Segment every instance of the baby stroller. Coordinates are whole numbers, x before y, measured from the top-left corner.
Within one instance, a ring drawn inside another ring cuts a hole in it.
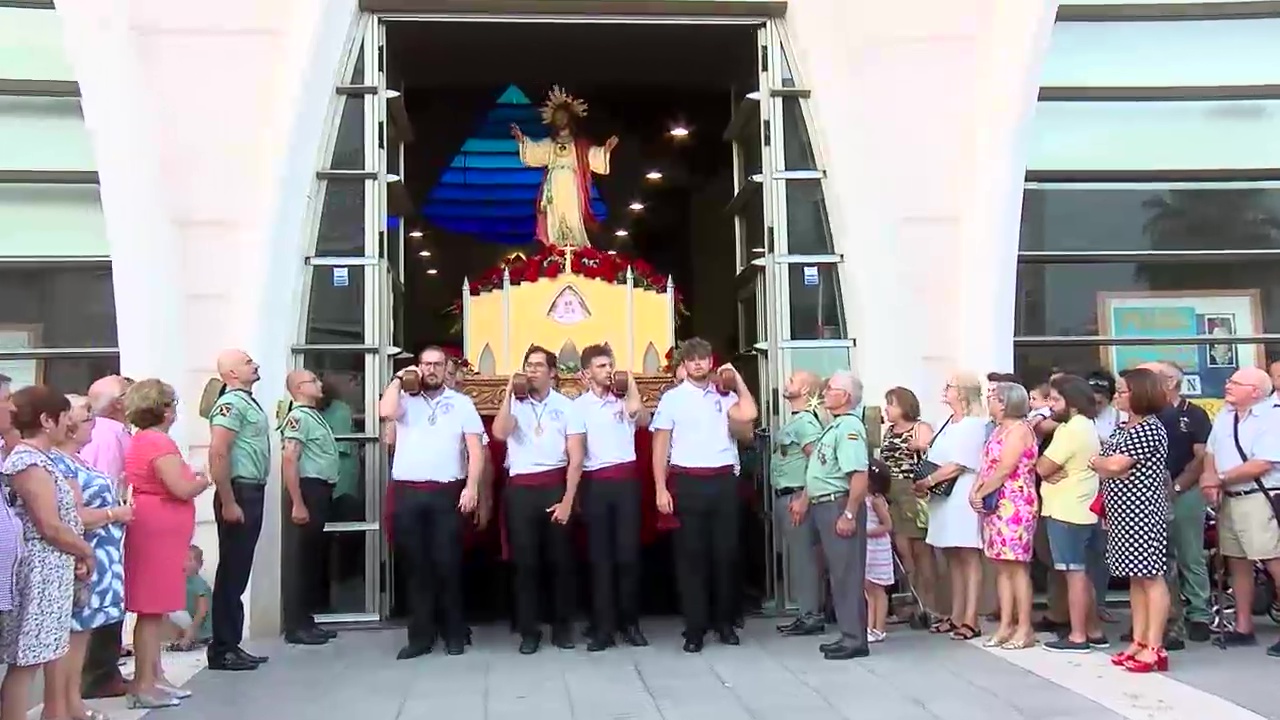
[[[1217,521],[1215,509],[1209,508],[1206,515],[1205,534],[1205,546],[1208,556],[1208,566],[1211,584],[1210,603],[1213,633],[1221,634],[1233,631],[1235,627],[1236,608],[1234,594],[1229,586],[1229,574],[1219,546]],[[1254,562],[1253,567],[1254,595],[1250,612],[1255,616],[1267,616],[1274,622],[1280,624],[1280,600],[1277,596],[1277,589],[1265,567],[1259,562]]]

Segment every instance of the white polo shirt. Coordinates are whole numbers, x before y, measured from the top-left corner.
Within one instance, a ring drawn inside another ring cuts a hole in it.
[[[652,430],[671,430],[670,465],[691,468],[712,468],[738,465],[737,444],[729,432],[728,409],[739,400],[737,394],[731,392],[726,397],[719,394],[712,383],[701,389],[687,380],[668,391],[661,397],[650,426]]]
[[[1280,464],[1280,408],[1269,396],[1252,407],[1242,415],[1238,429],[1240,445],[1249,459],[1258,459]],[[1234,427],[1237,411],[1227,404],[1215,417],[1206,450],[1213,455],[1216,470],[1222,473],[1244,464],[1236,447]],[[1272,469],[1260,479],[1269,490],[1280,490],[1280,471],[1273,465]],[[1257,488],[1253,482],[1232,484],[1223,489],[1229,492],[1241,492]]]
[[[483,424],[471,398],[453,390],[445,389],[433,399],[424,394],[413,396],[400,392],[401,417],[396,420],[396,450],[393,457],[391,475],[393,480],[404,482],[450,482],[465,478],[467,470],[465,458],[466,448],[464,434],[484,435]]]
[[[507,442],[507,467],[511,475],[531,474],[566,467],[568,463],[566,440],[573,410],[573,401],[553,389],[543,401],[537,401],[531,396],[524,400],[512,400],[511,411],[516,425]]]
[[[575,399],[568,433],[572,435],[586,434],[586,453],[583,468],[586,472],[625,463],[635,462],[636,456],[634,443],[636,424],[628,415],[624,400],[607,391],[601,398],[593,387]]]

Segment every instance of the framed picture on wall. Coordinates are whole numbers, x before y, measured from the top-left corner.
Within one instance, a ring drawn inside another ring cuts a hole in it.
[[[43,361],[39,359],[19,359],[0,356],[0,374],[7,375],[12,379],[12,389],[16,390],[27,386],[41,384],[43,380]],[[38,348],[40,344],[41,325],[0,324],[0,350],[26,350]]]
[[[1220,337],[1224,341],[1192,345],[1105,346],[1101,348],[1103,366],[1115,372],[1153,361],[1172,361],[1184,370],[1183,394],[1190,397],[1221,398],[1228,378],[1240,367],[1263,365],[1262,349],[1256,344],[1238,344],[1227,341],[1233,336],[1262,334],[1263,330],[1259,289],[1247,290],[1202,290],[1195,293],[1150,291],[1098,293],[1098,312],[1100,335],[1115,337],[1177,337],[1200,336]]]

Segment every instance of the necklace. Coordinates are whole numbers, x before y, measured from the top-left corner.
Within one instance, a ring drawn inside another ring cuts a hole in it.
[[[543,434],[542,418],[546,411],[548,405],[544,402],[539,402],[530,398],[531,409],[534,414],[535,424],[534,433],[535,437],[541,437]]]
[[[430,399],[428,395],[424,393],[421,396],[428,407],[429,411],[429,414],[427,419],[430,426],[436,425],[437,421],[437,408],[444,393],[439,394],[434,402]]]

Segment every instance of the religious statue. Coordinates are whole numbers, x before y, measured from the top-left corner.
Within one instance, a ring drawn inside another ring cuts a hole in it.
[[[596,227],[597,220],[590,206],[593,173],[607,176],[610,171],[610,157],[619,140],[617,136],[610,137],[603,146],[593,146],[587,139],[574,135],[575,120],[587,115],[587,103],[567,94],[558,86],[554,85],[540,111],[543,123],[551,126],[551,136],[541,140],[529,140],[516,124],[511,124],[511,134],[519,142],[519,155],[523,166],[547,168],[539,190],[536,211],[536,238],[546,245],[563,248],[590,247],[588,232]]]

